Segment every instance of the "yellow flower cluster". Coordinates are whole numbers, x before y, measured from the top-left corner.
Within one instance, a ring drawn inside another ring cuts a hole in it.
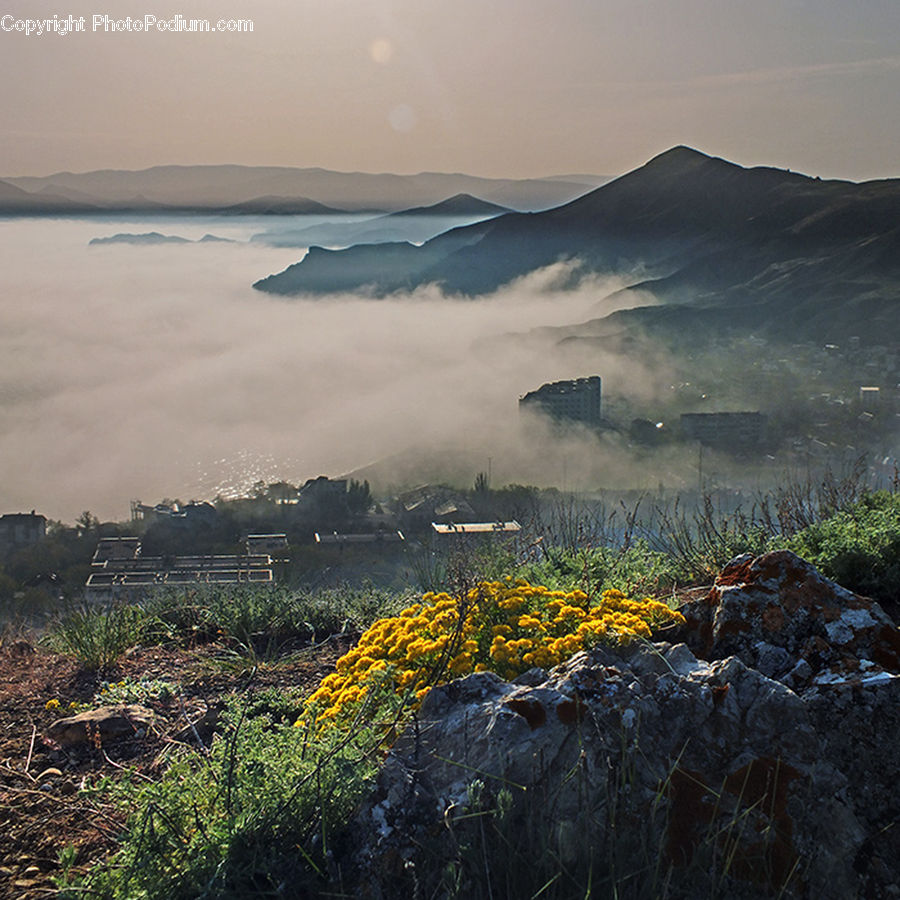
[[[337,660],[335,672],[327,676],[307,702],[307,709],[318,724],[349,719],[374,684],[388,684],[400,695],[420,701],[432,685],[475,672],[490,670],[509,680],[533,667],[549,668],[600,642],[617,643],[651,635],[651,627],[685,621],[680,613],[653,599],[633,600],[616,590],[605,591],[596,606],[582,590],[556,591],[507,578],[505,582],[482,582],[462,597],[430,593],[396,617],[378,620],[362,635],[356,647]]]
[[[54,698],[49,700],[45,704],[45,709],[49,711],[53,711],[61,708],[62,706],[61,702],[58,699]],[[80,705],[77,701],[70,701],[67,708],[71,712],[75,712],[79,709]]]

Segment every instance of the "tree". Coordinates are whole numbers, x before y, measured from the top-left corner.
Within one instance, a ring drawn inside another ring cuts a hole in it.
[[[296,500],[299,494],[299,488],[291,483],[284,481],[279,481],[268,485],[265,493],[266,498],[275,503],[283,503]]]
[[[348,488],[346,500],[349,512],[354,515],[366,513],[371,505],[371,495],[369,482],[366,480],[361,483],[351,478]]]
[[[76,521],[76,533],[81,538],[89,538],[95,536],[99,529],[99,519],[91,514],[89,510],[84,510]]]

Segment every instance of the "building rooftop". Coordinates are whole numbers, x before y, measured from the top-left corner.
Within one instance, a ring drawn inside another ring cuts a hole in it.
[[[511,534],[521,532],[521,526],[516,520],[505,522],[459,523],[432,523],[432,528],[436,534],[453,535],[478,534],[491,534],[502,533]]]
[[[317,543],[326,544],[353,544],[364,543],[397,542],[405,541],[405,537],[401,531],[382,531],[370,533],[348,533],[344,534],[336,532],[328,533],[315,533],[315,539]]]

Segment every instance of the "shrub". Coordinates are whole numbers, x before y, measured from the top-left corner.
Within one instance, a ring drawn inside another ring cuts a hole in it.
[[[517,570],[519,575],[529,581],[538,581],[556,588],[577,583],[590,592],[615,586],[627,593],[656,594],[670,589],[680,581],[683,574],[669,555],[653,549],[643,540],[637,540],[627,547],[619,548],[603,546],[572,551],[554,547],[545,549],[542,561],[526,563]]]
[[[236,588],[213,588],[159,592],[147,601],[148,612],[172,639],[205,641],[219,639],[235,644],[256,656],[270,657],[288,642],[307,642],[347,630],[363,630],[379,613],[400,606],[395,595],[371,590],[335,589],[308,594],[254,587]]]
[[[112,799],[130,813],[121,848],[105,867],[93,870],[81,885],[64,889],[61,895],[142,900],[185,900],[202,896],[224,898],[315,895],[324,885],[340,883],[340,874],[332,864],[332,842],[367,789],[374,771],[371,731],[360,724],[351,734],[310,736],[260,710],[279,705],[296,708],[296,700],[278,698],[270,692],[258,701],[232,699],[225,713],[226,731],[215,739],[207,755],[185,748],[178,753],[158,782],[126,780],[113,789]]]
[[[141,642],[149,630],[150,620],[146,613],[139,607],[122,604],[111,604],[105,607],[85,607],[69,611],[56,621],[50,629],[47,639],[49,646],[56,651],[73,655],[87,668],[93,670],[105,668],[112,665],[122,653]]]
[[[814,564],[824,574],[848,589],[880,601],[896,602],[900,596],[900,494],[877,492],[866,496],[859,502],[818,523],[808,526],[785,541],[772,542],[792,550]]]
[[[681,615],[662,603],[648,599],[636,601],[615,590],[607,590],[594,606],[585,591],[556,591],[512,579],[500,582],[483,582],[456,598],[447,593],[425,593],[422,603],[414,604],[395,617],[377,620],[362,636],[357,646],[338,660],[335,672],[325,678],[309,701],[310,712],[317,722],[342,721],[355,712],[372,687],[385,682],[401,694],[421,701],[431,686],[448,678],[489,670],[510,679],[533,667],[550,667],[599,642],[619,642],[652,635],[651,626],[683,621]]]

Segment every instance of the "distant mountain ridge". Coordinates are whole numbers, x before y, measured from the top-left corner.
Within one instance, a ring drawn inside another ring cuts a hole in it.
[[[830,333],[886,333],[900,341],[900,179],[860,183],[823,181],[776,168],[746,168],[680,145],[654,158],[645,165],[555,209],[529,214],[513,213],[439,235],[419,248],[406,245],[311,253],[300,263],[255,285],[263,290],[282,294],[323,292],[333,279],[337,290],[362,290],[378,295],[438,282],[447,293],[474,296],[489,292],[524,274],[560,260],[578,260],[582,271],[626,275],[639,270],[646,275],[631,287],[651,291],[664,305],[617,313],[616,326],[667,330],[683,323],[721,322],[725,327],[794,328],[799,336],[827,337]]]
[[[464,219],[479,220],[511,212],[509,208],[490,203],[468,194],[459,194],[426,207],[417,207],[380,215],[358,221],[332,221],[291,229],[280,227],[253,236],[252,241],[280,247],[346,247],[365,244],[408,243],[418,244],[459,224]]]
[[[0,215],[18,215],[32,213],[85,212],[95,212],[99,211],[98,207],[88,203],[55,194],[45,189],[37,194],[33,194],[7,181],[0,181]]]
[[[486,201],[467,193],[460,193],[429,206],[404,209],[390,214],[391,217],[414,216],[494,216],[514,211],[507,207]]]
[[[83,173],[62,172],[47,176],[12,177],[5,180],[10,186],[23,190],[40,205],[39,196],[47,191],[65,202],[113,210],[169,209],[178,210],[220,210],[231,206],[231,211],[303,213],[302,204],[320,204],[332,211],[391,212],[419,206],[429,206],[460,194],[469,194],[501,206],[519,210],[547,209],[592,190],[601,176],[578,176],[574,181],[560,175],[545,179],[492,179],[462,174],[426,173],[407,175],[336,172],[319,168],[224,166],[160,166],[140,171],[106,170]]]
[[[92,245],[126,244],[133,245],[146,245],[151,246],[163,244],[219,243],[234,243],[233,240],[208,233],[198,240],[193,240],[175,235],[167,235],[157,232],[137,233],[119,233],[112,235],[92,238],[88,243]]]

